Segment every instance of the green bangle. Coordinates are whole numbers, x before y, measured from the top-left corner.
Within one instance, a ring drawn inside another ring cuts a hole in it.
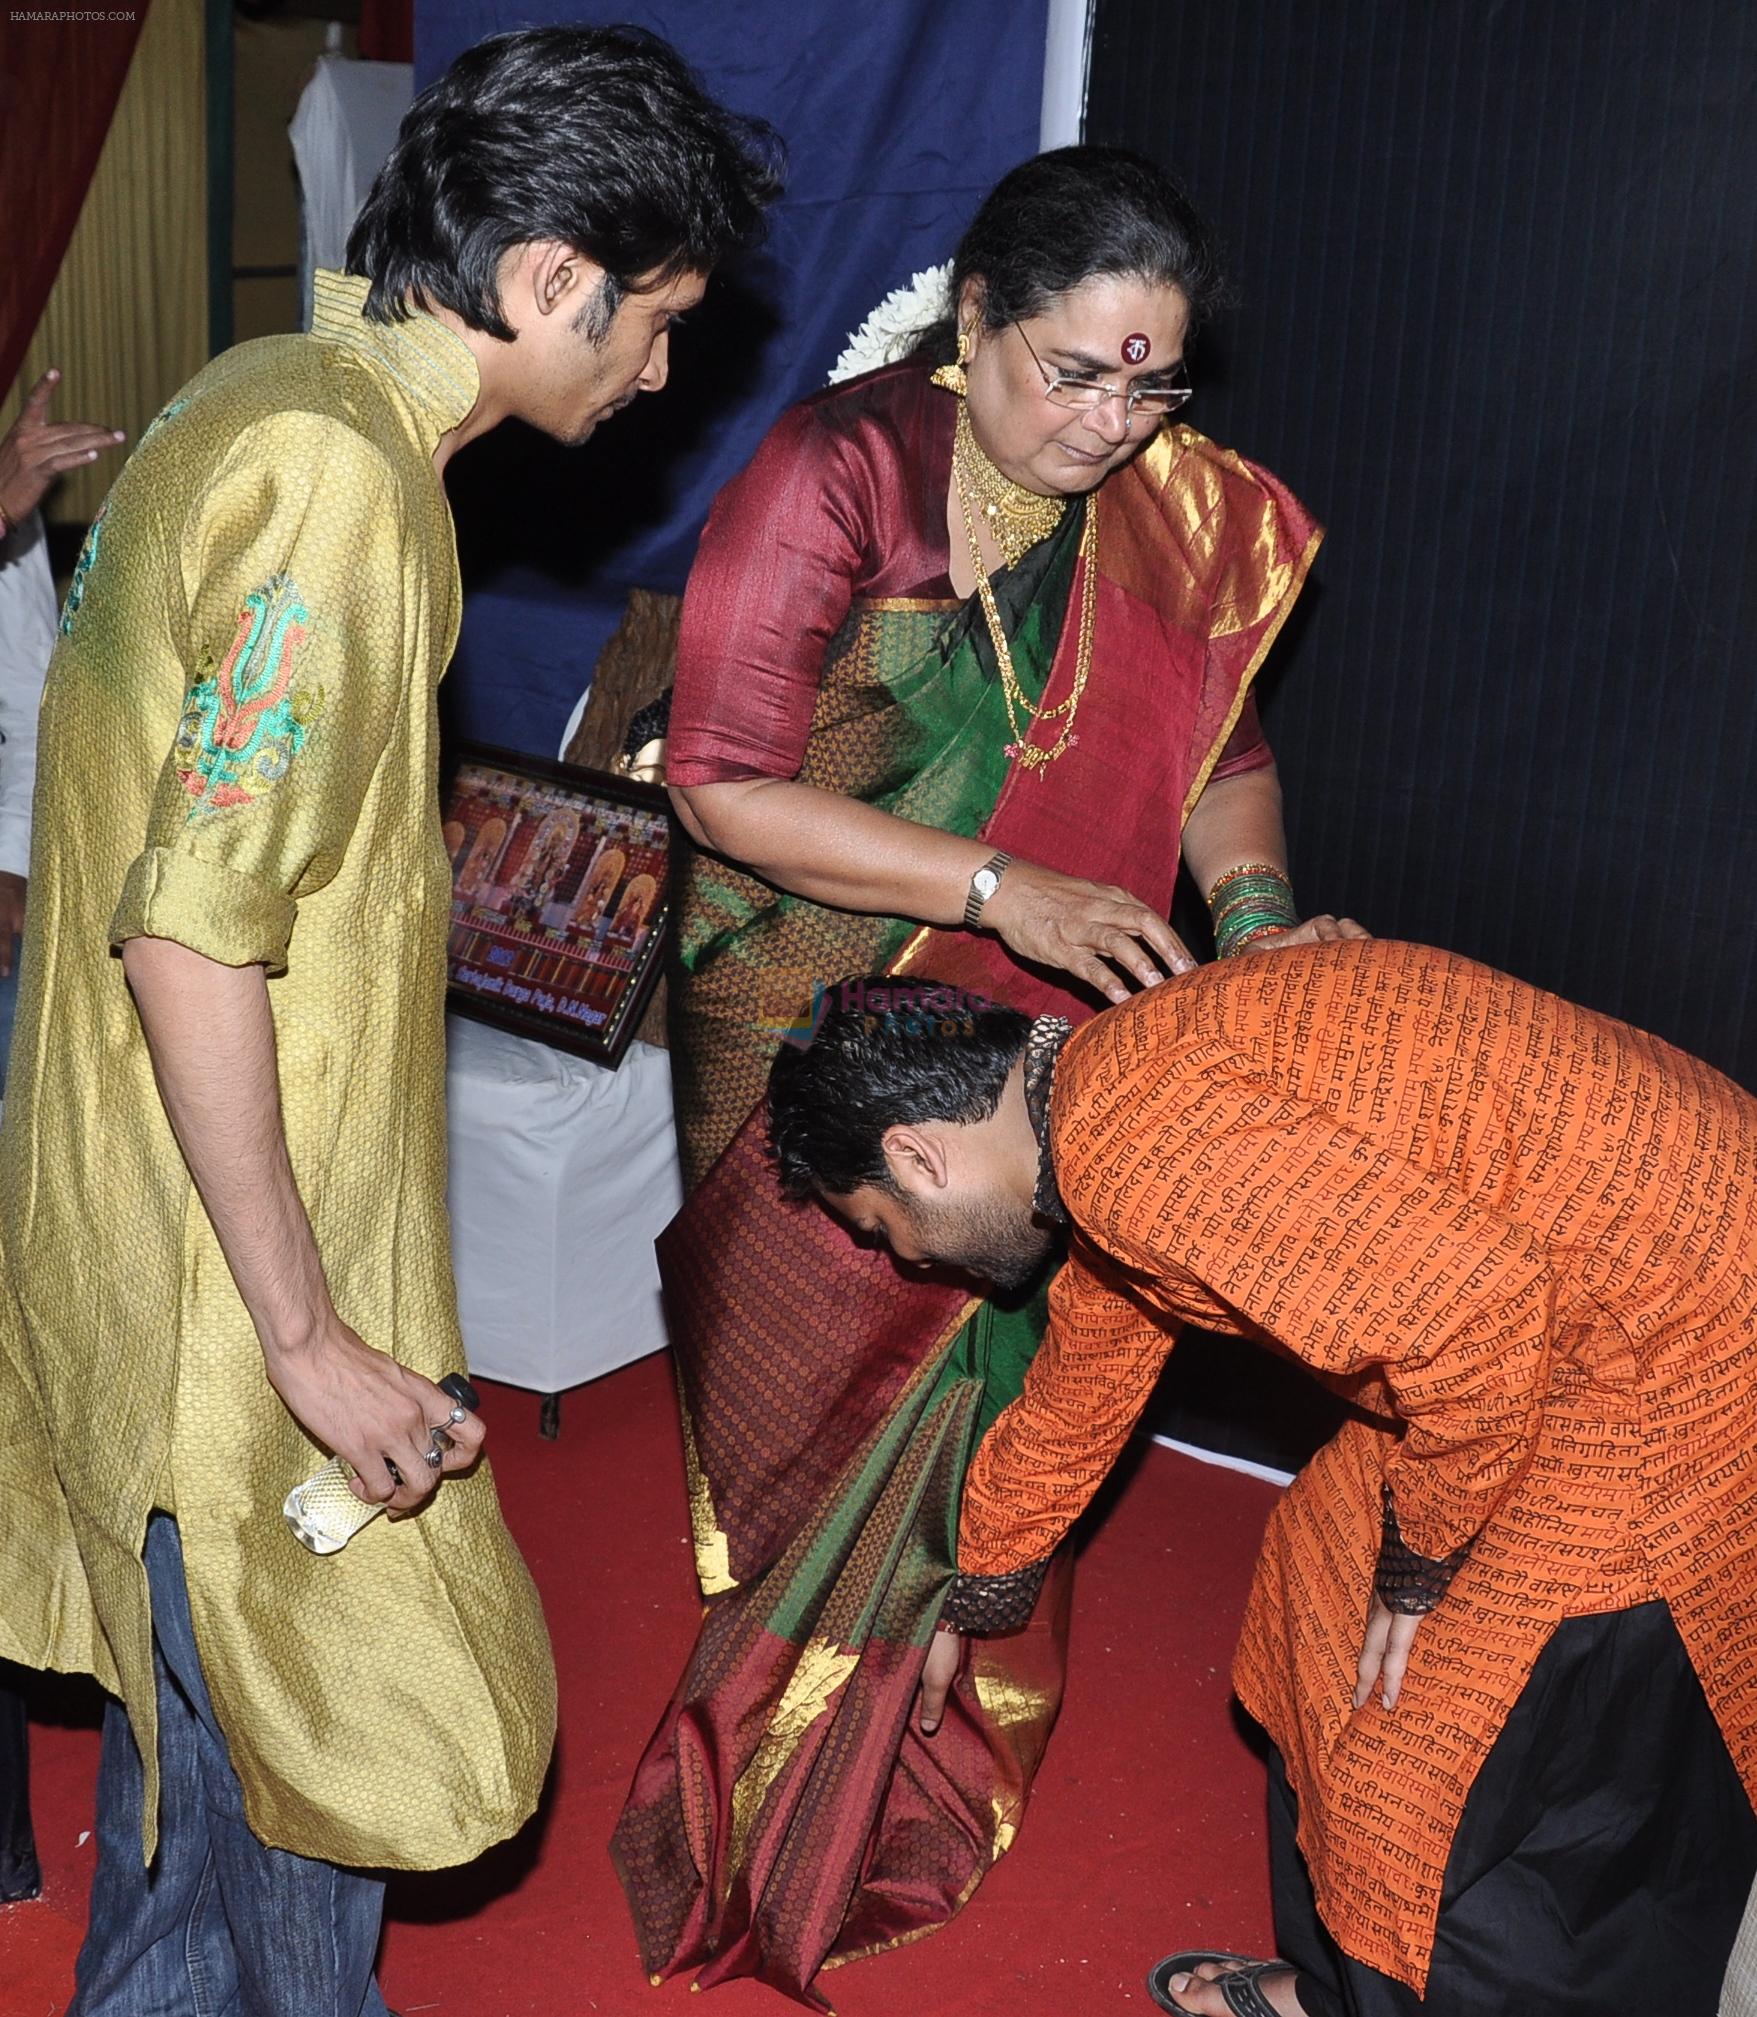
[[[1219,958],[1227,958],[1249,941],[1273,931],[1288,930],[1299,923],[1297,912],[1290,901],[1284,898],[1280,902],[1233,906],[1215,926],[1216,953]]]
[[[1290,912],[1293,907],[1284,893],[1276,891],[1242,896],[1213,913],[1213,924],[1216,931],[1224,929],[1230,921],[1248,913],[1257,912],[1279,916]]]
[[[1253,932],[1265,924],[1272,924],[1278,928],[1300,923],[1284,906],[1277,905],[1251,910],[1235,910],[1214,927],[1214,940],[1237,938],[1241,932]]]
[[[1217,957],[1227,958],[1258,938],[1296,926],[1299,921],[1288,877],[1278,867],[1264,862],[1245,862],[1220,875],[1206,896],[1213,923]]]

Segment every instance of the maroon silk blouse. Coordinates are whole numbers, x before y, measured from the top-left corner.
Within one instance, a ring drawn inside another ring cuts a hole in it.
[[[958,605],[950,577],[945,513],[956,415],[955,398],[929,384],[927,364],[908,360],[819,393],[782,414],[743,473],[723,487],[710,514],[685,591],[666,756],[667,783],[684,787],[754,777],[793,778],[803,763],[827,649],[856,601],[906,599]],[[1266,766],[1272,759],[1250,697],[1212,775],[1215,779]]]

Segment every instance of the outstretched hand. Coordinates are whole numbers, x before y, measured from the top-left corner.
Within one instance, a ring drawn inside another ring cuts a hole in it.
[[[36,508],[58,474],[96,460],[100,453],[114,448],[126,438],[123,432],[80,421],[51,422],[47,411],[61,379],[59,371],[52,368],[39,380],[26,399],[14,423],[0,439],[0,516],[10,528]]]
[[[1391,1611],[1376,1594],[1372,1601],[1357,1669],[1357,1681],[1352,1700],[1353,1709],[1361,1709],[1378,1684],[1385,1709],[1394,1710],[1406,1672],[1411,1647],[1422,1620],[1422,1615]]]

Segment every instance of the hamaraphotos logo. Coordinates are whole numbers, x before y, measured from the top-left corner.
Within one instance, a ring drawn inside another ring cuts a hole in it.
[[[911,1036],[968,1033],[973,1015],[994,1005],[989,997],[944,983],[911,983],[905,975],[880,981],[860,978],[825,983],[779,969],[764,976],[759,995],[758,1028],[796,1047],[806,1047],[832,1009],[861,1015],[875,1033],[880,1028]]]

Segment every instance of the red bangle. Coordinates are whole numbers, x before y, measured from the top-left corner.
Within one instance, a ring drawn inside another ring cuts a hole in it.
[[[942,1618],[936,1622],[934,1629],[936,1633],[958,1634],[960,1628],[955,1624]]]

